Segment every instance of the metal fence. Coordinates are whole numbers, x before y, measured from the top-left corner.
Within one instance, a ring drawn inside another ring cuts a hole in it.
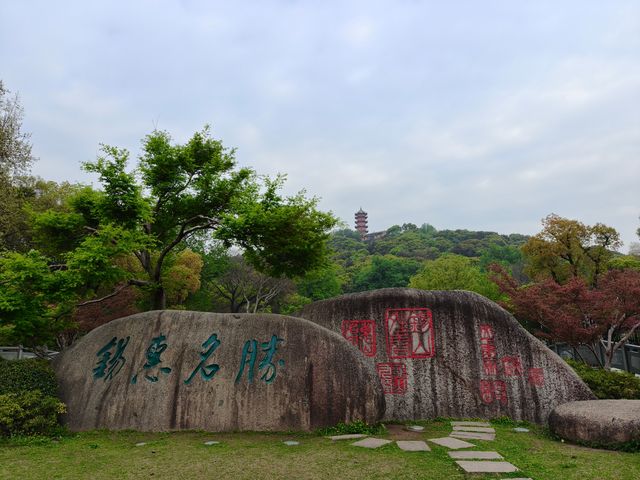
[[[0,346],[0,357],[9,360],[14,360],[26,358],[35,358],[38,356],[30,350],[25,348],[21,346]],[[52,358],[59,353],[57,351],[48,350],[44,352],[47,358]]]
[[[596,350],[597,358],[591,350],[584,346],[577,347],[577,349],[566,344],[556,344],[550,345],[550,348],[563,358],[570,358],[578,360],[582,359],[589,364],[593,366],[600,366],[604,361],[604,342],[600,342],[599,349]],[[628,371],[640,376],[640,345],[631,344],[627,343],[624,347],[619,348],[614,355],[611,366],[618,369]]]

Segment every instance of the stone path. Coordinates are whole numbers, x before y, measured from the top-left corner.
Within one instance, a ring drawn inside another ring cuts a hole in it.
[[[462,468],[467,473],[509,473],[518,471],[518,468],[512,464],[504,460],[502,456],[497,452],[491,451],[464,451],[462,452],[447,452],[451,458],[456,460],[456,464]],[[486,422],[451,422],[452,426],[452,432],[449,438],[458,439],[470,439],[490,441],[495,440],[495,430]]]
[[[428,439],[429,442],[445,447],[453,451],[448,452],[449,457],[461,468],[467,473],[511,473],[519,470],[516,466],[505,460],[503,456],[494,451],[467,450],[459,451],[457,450],[473,448],[477,446],[467,441],[471,439],[476,440],[491,441],[495,440],[495,429],[487,422],[467,421],[451,421],[452,432],[446,437]],[[333,441],[359,439],[350,445],[366,448],[376,449],[395,441],[401,450],[409,452],[427,452],[431,450],[425,441],[419,440],[422,428],[411,428],[420,426],[395,425],[386,425],[390,439],[381,439],[362,434],[355,434],[339,435],[327,437]],[[521,478],[510,478],[507,480],[533,480],[529,478],[519,477]],[[519,431],[525,432],[526,428]]]

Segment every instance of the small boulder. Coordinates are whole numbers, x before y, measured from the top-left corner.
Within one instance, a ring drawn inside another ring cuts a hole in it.
[[[549,418],[549,425],[552,432],[564,439],[575,442],[607,447],[611,447],[633,441],[640,442],[640,400],[593,400],[570,402],[557,406],[552,412]]]

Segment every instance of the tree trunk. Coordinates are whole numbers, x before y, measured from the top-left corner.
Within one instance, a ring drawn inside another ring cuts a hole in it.
[[[152,295],[152,310],[162,310],[166,309],[166,294],[164,288],[161,286],[157,286]]]

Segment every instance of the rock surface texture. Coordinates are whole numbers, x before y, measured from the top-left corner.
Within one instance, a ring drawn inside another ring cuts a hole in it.
[[[496,418],[502,416],[544,424],[553,408],[561,403],[595,398],[589,389],[559,357],[522,328],[513,316],[494,303],[475,293],[463,291],[426,291],[411,289],[384,289],[347,295],[309,304],[299,315],[341,334],[361,351],[361,356],[376,367],[386,398],[385,419],[405,420],[437,417],[472,418]]]
[[[619,444],[633,441],[640,442],[640,400],[594,400],[572,402],[557,406],[549,416],[549,426],[555,434],[570,441],[586,443],[603,446],[615,446]]]
[[[153,311],[115,320],[91,332],[56,360],[54,366],[61,388],[61,396],[67,407],[66,424],[74,431],[100,428],[157,431],[196,429],[212,431],[254,430],[308,430],[361,419],[370,423],[378,421],[384,413],[385,401],[375,369],[357,350],[339,335],[306,320],[278,315],[244,315],[173,311]]]

